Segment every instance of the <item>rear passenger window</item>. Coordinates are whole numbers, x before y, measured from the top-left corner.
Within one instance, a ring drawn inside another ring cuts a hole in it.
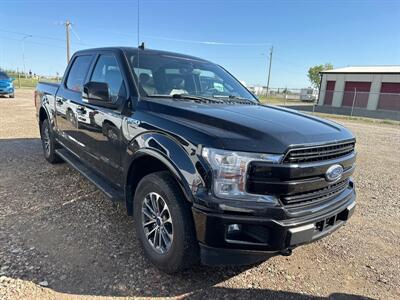
[[[80,92],[82,91],[82,87],[91,62],[91,56],[78,56],[74,61],[68,75],[66,86],[68,89]]]
[[[108,84],[110,95],[113,102],[117,101],[119,96],[126,97],[125,84],[124,86],[122,75],[118,63],[116,59],[113,55],[101,55],[98,60],[92,75],[90,81],[97,82],[104,82]]]

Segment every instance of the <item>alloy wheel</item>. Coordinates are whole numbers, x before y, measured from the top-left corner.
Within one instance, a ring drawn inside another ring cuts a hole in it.
[[[167,204],[163,198],[157,193],[152,192],[145,196],[142,203],[142,225],[147,240],[151,247],[159,254],[165,254],[171,248],[173,239],[173,225],[170,211]]]
[[[43,135],[43,142],[45,153],[47,157],[50,156],[51,147],[50,142],[50,136],[49,129],[47,126],[44,128]]]

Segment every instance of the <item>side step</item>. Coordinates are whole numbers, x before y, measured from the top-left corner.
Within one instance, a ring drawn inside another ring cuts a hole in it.
[[[115,188],[105,179],[87,167],[72,153],[65,149],[56,149],[55,153],[71,166],[78,171],[114,202],[124,202],[124,197],[123,193]]]

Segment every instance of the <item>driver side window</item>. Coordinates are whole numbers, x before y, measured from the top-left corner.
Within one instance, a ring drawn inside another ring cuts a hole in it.
[[[119,97],[126,97],[126,91],[125,86],[121,72],[118,63],[116,59],[113,55],[101,55],[99,57],[92,75],[90,81],[97,82],[103,82],[108,84],[111,100],[115,103]]]

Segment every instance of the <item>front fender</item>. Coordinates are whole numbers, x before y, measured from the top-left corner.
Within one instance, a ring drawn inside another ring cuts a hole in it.
[[[194,196],[201,188],[205,186],[204,180],[200,174],[198,169],[201,165],[198,158],[196,146],[191,144],[184,140],[178,140],[165,134],[157,132],[147,132],[138,136],[131,141],[128,147],[127,154],[127,163],[130,167],[135,160],[144,155],[149,155],[157,159],[165,165],[173,175],[181,187],[187,199],[192,202],[194,201]],[[130,168],[125,171],[128,172]]]

